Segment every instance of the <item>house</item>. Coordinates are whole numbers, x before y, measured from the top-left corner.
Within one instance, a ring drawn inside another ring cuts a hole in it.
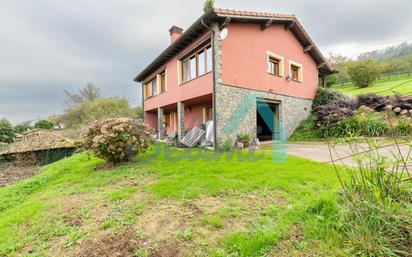
[[[74,143],[60,136],[52,131],[44,129],[35,129],[22,133],[23,138],[19,141],[6,146],[0,150],[0,158],[10,161],[29,161],[36,164],[47,164],[71,155],[74,153],[75,147]]]
[[[216,8],[198,18],[187,30],[174,26],[169,30],[171,44],[134,79],[142,84],[144,122],[157,130],[159,138],[163,138],[165,132],[176,132],[180,140],[188,130],[210,121],[214,122],[215,147],[227,140],[234,142],[237,134],[246,133],[261,140],[276,140],[289,137],[300,123],[310,115],[311,107],[319,81],[325,81],[325,77],[335,72],[294,15],[220,9]]]

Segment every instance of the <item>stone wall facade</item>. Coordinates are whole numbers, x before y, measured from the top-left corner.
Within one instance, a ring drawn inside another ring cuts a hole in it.
[[[256,138],[257,124],[257,100],[265,100],[279,103],[279,109],[280,125],[283,132],[284,139],[290,137],[303,120],[305,120],[310,114],[312,104],[311,100],[281,95],[273,93],[260,92],[254,90],[221,84],[218,84],[218,89],[216,95],[216,122],[217,126],[216,135],[217,141],[221,143],[229,139],[233,144],[238,133],[248,133],[252,138]]]

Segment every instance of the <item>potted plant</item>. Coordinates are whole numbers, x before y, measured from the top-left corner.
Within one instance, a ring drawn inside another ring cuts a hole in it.
[[[250,135],[246,133],[241,133],[237,135],[237,141],[243,143],[244,147],[249,147],[250,143]]]

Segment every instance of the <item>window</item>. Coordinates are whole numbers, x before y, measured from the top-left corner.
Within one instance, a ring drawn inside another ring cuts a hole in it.
[[[194,56],[190,58],[190,80],[194,79],[196,76],[197,71],[196,70],[196,56]]]
[[[183,67],[182,72],[183,74],[182,79],[183,77],[183,82],[186,82],[190,80],[190,61],[189,59],[183,62]]]
[[[291,61],[290,62],[290,79],[294,81],[301,82],[303,81],[302,65],[298,63]]]
[[[150,83],[151,87],[152,96],[156,96],[157,94],[157,79],[153,79]]]
[[[161,73],[160,76],[160,83],[161,93],[166,92],[166,73],[165,71]]]
[[[202,48],[182,61],[182,74],[181,78],[183,83],[194,79],[207,73],[212,71],[212,53],[211,46],[209,45]]]
[[[267,72],[270,74],[278,76],[284,76],[284,71],[283,73],[284,67],[283,60],[284,60],[282,56],[275,54],[271,52],[267,51],[266,55],[267,59]]]
[[[211,72],[212,70],[213,65],[212,54],[212,50],[210,46],[206,48],[206,72]]]
[[[269,57],[269,72],[272,74],[280,76],[280,60],[273,57]]]
[[[299,67],[295,66],[296,65],[291,65],[291,76],[292,80],[299,81]]]
[[[205,74],[206,68],[205,51],[201,51],[200,53],[199,51],[198,58],[198,75],[200,76]]]

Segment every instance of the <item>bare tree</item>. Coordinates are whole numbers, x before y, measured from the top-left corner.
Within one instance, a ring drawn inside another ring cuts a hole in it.
[[[100,89],[94,84],[90,82],[88,82],[85,88],[79,90],[78,93],[72,93],[66,90],[64,90],[66,97],[65,103],[68,108],[87,102],[88,102],[101,98],[101,94]]]

